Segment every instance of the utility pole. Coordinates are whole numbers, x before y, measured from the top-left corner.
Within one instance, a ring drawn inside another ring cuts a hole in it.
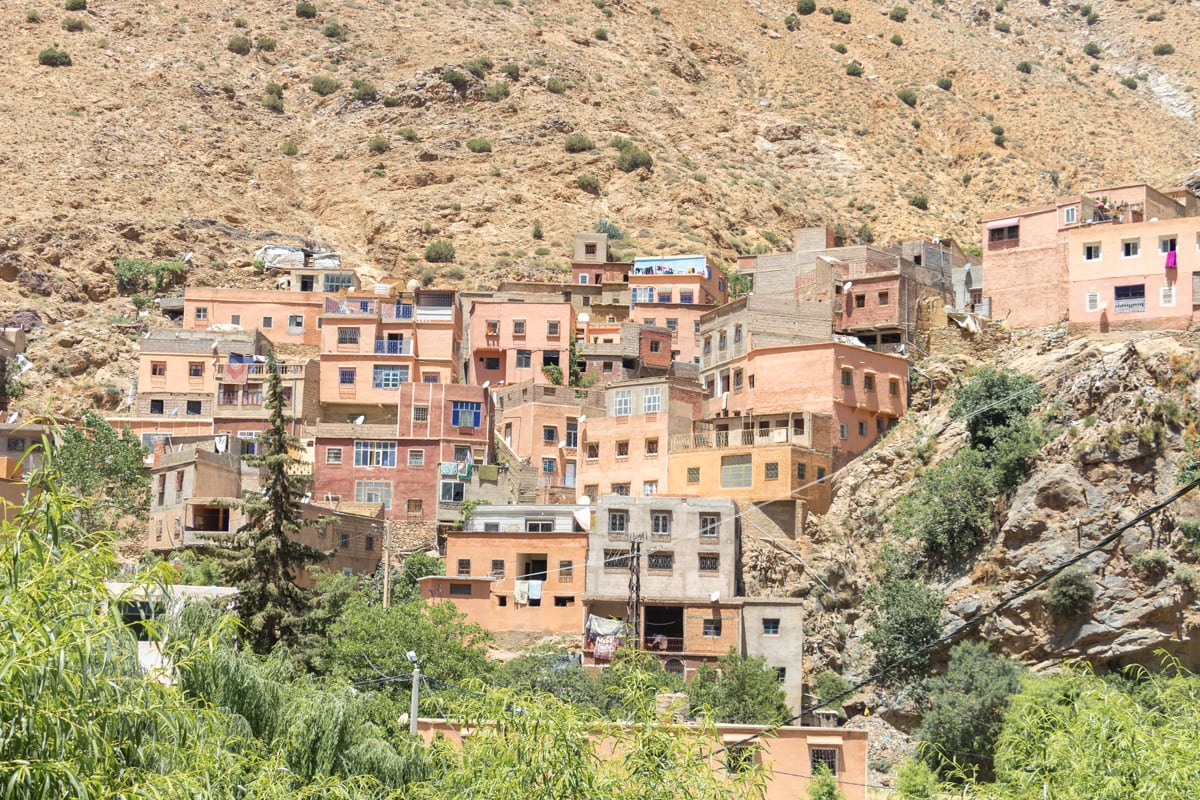
[[[418,660],[415,651],[408,651],[407,656],[413,667],[411,678],[410,711],[409,716],[409,730],[410,734],[416,734],[418,725],[418,709],[419,689],[421,677]]]
[[[392,558],[392,527],[389,521],[384,521],[383,560],[384,567],[383,584],[383,593],[382,604],[385,609],[390,607]]]
[[[641,627],[640,623],[641,603],[641,564],[640,559],[643,534],[631,534],[631,550],[629,560],[630,575],[629,580],[629,594],[627,608],[627,620],[633,629],[633,638],[639,648],[641,644]]]

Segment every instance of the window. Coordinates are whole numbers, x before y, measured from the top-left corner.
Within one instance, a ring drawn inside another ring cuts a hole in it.
[[[542,367],[551,365],[558,366],[560,363],[560,351],[543,351],[542,358]]]
[[[776,480],[779,476],[779,464],[775,462],[765,464],[765,480]]]
[[[504,559],[491,559],[491,567],[490,574],[496,578],[502,578],[505,574],[505,563]]]
[[[375,537],[371,535],[366,535],[364,538],[364,550],[369,552],[373,552],[375,548]]]
[[[619,459],[628,458],[629,452],[629,443],[626,439],[625,441],[618,441],[616,444],[616,457]]]
[[[875,389],[875,377],[869,374],[865,374],[863,382],[865,391],[869,391],[873,392]]]
[[[480,402],[466,401],[454,401],[452,405],[452,425],[456,427],[475,428],[480,427],[482,405]]]
[[[513,332],[514,336],[524,336],[526,331],[526,321],[522,319],[513,320]]]
[[[659,450],[659,440],[656,438],[649,438],[645,440],[645,455],[648,457],[657,457]]]
[[[500,322],[497,320],[488,320],[486,323],[486,336],[491,337],[498,336],[500,331]]]
[[[733,377],[733,385],[735,390],[740,390],[743,386],[744,379],[743,376],[743,372],[740,370],[735,370]]]
[[[498,370],[500,367],[500,361],[499,357],[487,357],[482,359],[486,370]]]
[[[373,370],[372,382],[373,388],[382,389],[398,389],[401,383],[408,381],[409,369],[408,365],[374,365]]]
[[[842,422],[839,426],[839,437],[842,441],[848,439],[848,425]]]
[[[563,608],[568,607],[573,607],[575,604],[575,598],[571,596],[556,596],[554,598],[554,606]],[[534,603],[531,600],[531,605]]]
[[[692,304],[694,301],[694,293],[690,291],[682,291],[681,289],[679,296],[679,302],[682,304]]]
[[[160,399],[151,399],[150,404],[149,413],[153,415],[160,415],[164,413],[164,401]]]
[[[669,512],[652,512],[651,517],[651,530],[652,534],[664,534],[669,535],[671,531],[671,522],[672,514]]]
[[[817,469],[817,481],[820,482],[824,480],[826,476],[826,468],[819,466]]]
[[[756,742],[748,742],[740,744],[731,744],[725,748],[725,763],[726,771],[730,774],[738,774],[750,771],[760,760],[760,748]],[[715,635],[719,636],[719,624],[718,631]]]
[[[1101,257],[1101,244],[1097,242],[1098,243],[1089,243],[1084,245],[1083,261],[1087,262],[1099,261]]]
[[[1145,311],[1145,288],[1143,283],[1139,285],[1117,286],[1114,291],[1114,313],[1137,313]]]
[[[606,570],[617,571],[624,571],[629,569],[629,551],[625,550],[609,549],[605,549],[603,566]]]
[[[673,570],[673,553],[665,552],[653,552],[648,555],[647,560],[648,569],[654,571],[662,571],[669,572]]]
[[[839,748],[820,748],[814,747],[810,749],[811,774],[815,775],[820,771],[823,765],[834,776],[838,775],[839,757]]]
[[[264,329],[271,329],[273,326],[273,318],[269,316],[263,316],[261,327]]]
[[[408,462],[408,466],[413,467],[423,467],[425,460],[425,449],[415,448],[413,449],[409,449],[407,454]]]
[[[602,371],[607,372],[612,372],[614,364],[610,361],[603,361],[602,364]]]
[[[643,483],[643,496],[653,496],[658,494],[658,481],[647,481]]]
[[[710,514],[701,514],[699,517],[699,535],[703,538],[715,538],[719,535],[720,519],[720,515]]]
[[[348,289],[352,288],[353,282],[353,276],[350,274],[328,274],[323,277],[323,285],[325,293],[335,293],[343,289]]]
[[[778,682],[781,683],[785,682],[787,675],[787,667],[775,667],[776,675]]]
[[[240,448],[242,455],[257,455],[258,451],[257,439],[261,436],[259,431],[238,431],[237,436],[241,443]]]
[[[1140,255],[1140,239],[1132,239],[1122,241],[1122,258],[1134,258]]]
[[[693,331],[695,335],[699,335],[701,331],[701,323],[699,320],[695,320],[693,325],[694,331]]]
[[[397,442],[377,441],[354,441],[354,467],[396,467]]]
[[[194,314],[194,319],[197,321],[206,321],[208,318],[208,308],[206,307],[196,306]]]
[[[470,597],[472,593],[471,585],[466,583],[451,583],[449,586],[449,595],[451,596]]]
[[[578,283],[581,285],[587,285],[589,282],[589,276],[585,273],[581,273],[578,277]]]
[[[801,463],[797,465],[797,480],[806,480],[806,464]]]
[[[899,381],[896,379],[890,379],[889,382],[889,395],[894,396],[898,396],[899,392]]]
[[[595,442],[587,442],[585,446],[586,458],[589,460],[597,460],[599,456],[599,443]]]
[[[464,463],[472,460],[472,448],[468,445],[455,445],[454,452],[454,461],[460,463]]]
[[[884,291],[878,293],[878,306],[885,306],[889,305],[890,298],[888,292]]]
[[[560,335],[561,322],[557,320],[548,321],[547,335],[550,337],[556,337]]]
[[[549,533],[553,532],[553,520],[549,519],[525,519],[525,528],[526,532],[543,533]]]
[[[1177,239],[1173,235],[1168,237],[1160,237],[1159,242],[1159,250],[1160,254],[1165,254],[1171,252],[1175,252],[1177,247]]]
[[[866,422],[860,420],[858,423],[858,432],[859,436],[866,436],[867,434],[868,426]]]
[[[578,447],[578,422],[574,420],[570,420],[566,422],[565,445],[568,448],[574,449]]]
[[[1077,222],[1078,214],[1078,207],[1074,206],[1068,206],[1063,209],[1063,221],[1065,225],[1075,224]]]
[[[461,576],[469,576],[471,573],[471,563],[470,559],[463,559],[457,559],[456,568],[456,575]]]
[[[610,487],[613,494],[621,496],[630,496],[630,483],[615,483]]]
[[[543,428],[543,443],[551,444],[555,444],[558,439],[556,426],[545,425]]]
[[[331,465],[341,465],[343,462],[343,447],[327,447],[325,453],[325,463]]]
[[[429,419],[429,407],[425,405],[414,405],[412,411],[412,420],[416,423],[427,423]]]
[[[721,460],[721,475],[720,484],[722,488],[743,488],[752,486],[752,458],[750,454],[740,455],[723,456]]]
[[[727,335],[725,331],[721,331],[718,336],[718,349],[723,350],[727,349],[728,344]]]
[[[1164,307],[1171,307],[1175,306],[1175,293],[1174,286],[1164,286],[1160,288],[1159,306]]]
[[[542,458],[542,466],[541,470],[543,474],[547,474],[551,475],[557,473],[557,462],[555,458]]]
[[[989,248],[1009,246],[1009,243],[1016,244],[1019,240],[1019,225],[1010,225],[1010,226],[991,229],[988,232]]]
[[[406,503],[406,512],[409,517],[421,518],[423,514],[423,499],[408,499]]]
[[[689,484],[700,483],[700,467],[689,467],[687,470],[687,481]]]
[[[778,636],[780,632],[780,620],[777,618],[762,618],[762,629],[763,635],[772,636]]]
[[[530,368],[532,361],[532,352],[529,350],[517,350],[516,357],[516,368]]]
[[[673,333],[677,332],[678,328],[678,318],[666,318],[666,328]]]
[[[191,416],[199,416],[202,412],[202,402],[198,400],[190,400],[186,402],[186,415]]]
[[[589,242],[584,244],[585,251],[585,255],[593,256],[597,254],[597,244],[594,242]],[[586,278],[586,275],[581,276]]]
[[[24,438],[11,437],[7,439],[7,445],[6,449],[11,452],[23,452],[26,447],[26,442]]]
[[[841,373],[841,382],[843,386],[849,387],[853,385],[853,374],[852,370],[844,369]]]
[[[359,342],[359,328],[338,327],[337,332],[337,344],[342,345],[357,345]]]
[[[361,480],[355,482],[355,501],[361,503],[381,503],[385,509],[391,509],[392,489],[392,483],[388,481],[381,481]]]
[[[865,294],[860,294],[854,295],[854,304],[855,308],[865,308]]]
[[[202,377],[204,376],[204,362],[189,362],[188,370],[189,377],[193,378]]]
[[[698,559],[698,567],[700,572],[719,572],[720,559],[719,554],[713,553],[700,553]]]
[[[631,415],[632,411],[632,389],[619,389],[614,392],[614,416],[622,417]]]
[[[289,331],[302,331],[304,327],[304,319],[302,315],[289,315],[288,320],[288,325]]]
[[[649,351],[652,353],[657,353],[661,352],[661,342],[657,340],[651,340],[649,343]]]
[[[672,292],[668,291],[659,291],[658,302],[661,303],[672,303]]]
[[[440,490],[439,497],[441,502],[454,503],[461,503],[465,495],[465,483],[457,481],[442,481],[440,485]]]
[[[610,533],[626,533],[628,530],[628,514],[624,511],[609,511],[609,517],[608,528]]]
[[[156,361],[151,363],[151,375],[157,377],[165,377],[166,373],[166,363],[164,362]]]
[[[655,292],[653,288],[649,287],[634,287],[632,290],[632,304],[653,303],[655,302],[654,296]]]
[[[703,637],[715,638],[722,636],[722,627],[720,618],[712,618],[703,620]]]
[[[339,535],[339,547],[344,549],[345,548],[349,548],[350,544],[350,538],[349,533],[345,532],[341,532]]]
[[[356,368],[339,368],[339,385],[348,386],[353,386],[356,382]]]

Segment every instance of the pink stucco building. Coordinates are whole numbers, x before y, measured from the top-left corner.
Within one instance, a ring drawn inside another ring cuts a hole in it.
[[[570,343],[574,334],[576,322],[574,308],[569,302],[505,302],[475,301],[470,308],[464,352],[470,354],[463,365],[462,378],[479,386],[487,381],[491,386],[529,381],[542,384],[553,383],[545,368],[556,367],[565,375],[569,373]]]

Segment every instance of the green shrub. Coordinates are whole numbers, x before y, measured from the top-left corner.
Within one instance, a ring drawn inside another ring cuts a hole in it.
[[[944,78],[939,78],[936,82],[936,86],[940,89],[945,91],[949,91],[952,89],[953,83],[951,79],[946,77],[942,77]]]
[[[1032,66],[1031,62],[1026,61],[1022,61],[1017,64],[1016,68],[1018,72],[1025,74],[1030,74],[1032,71]]]
[[[657,18],[661,17],[661,8],[657,6],[652,6],[650,9],[650,13],[653,17]]]
[[[1165,574],[1170,562],[1168,554],[1161,550],[1148,550],[1137,555],[1131,560],[1130,565],[1135,573],[1144,578],[1158,579]]]
[[[1200,544],[1200,520],[1186,519],[1180,519],[1176,521],[1176,528],[1186,540],[1193,545]]]
[[[995,30],[1004,33],[1011,33],[1011,27],[1009,23],[1005,21],[997,21],[994,25]]]
[[[311,19],[317,17],[317,9],[315,5],[307,0],[300,0],[295,7],[295,13],[298,18]]]
[[[864,71],[863,67],[859,63],[852,61],[845,63],[845,71],[847,75],[854,77],[858,77],[862,75]]]
[[[271,52],[275,50],[277,45],[277,42],[275,38],[266,36],[260,36],[255,42],[255,46],[257,50]]]
[[[64,6],[66,11],[82,11],[88,8],[87,0],[66,0]]]
[[[281,152],[286,156],[294,156],[298,154],[299,150],[298,146],[294,141],[289,139],[290,140],[285,140],[281,147]]]
[[[27,10],[25,18],[27,23],[32,24],[40,23],[42,20],[40,13],[35,8]]]
[[[269,110],[279,113],[284,112],[284,102],[282,96],[268,92],[262,99],[262,105]]]
[[[630,148],[634,146],[634,143],[628,138],[617,135],[610,138],[608,145],[612,148],[622,151]]]
[[[899,800],[935,800],[939,797],[938,792],[939,787],[937,776],[927,764],[917,758],[912,758],[903,764],[897,775],[896,786]]]
[[[792,14],[785,17],[784,22],[785,26],[788,31],[795,31],[799,29],[800,19]]]
[[[352,96],[355,100],[363,102],[374,102],[378,96],[376,88],[371,82],[360,79],[353,79],[351,84]]]
[[[1089,611],[1095,598],[1096,591],[1092,578],[1080,569],[1070,569],[1056,576],[1051,582],[1043,597],[1043,604],[1053,615],[1065,617],[1077,617]]]
[[[492,152],[492,146],[490,141],[485,138],[471,138],[466,141],[466,145],[469,150],[474,153],[488,153]]]
[[[460,93],[464,92],[468,85],[469,80],[466,74],[453,69],[447,69],[442,74],[442,80],[450,84],[456,91]]]
[[[239,55],[246,55],[250,53],[252,49],[252,42],[248,37],[240,35],[235,35],[228,40],[227,47],[229,51]]]
[[[846,54],[848,50],[847,46],[840,42],[838,43],[833,43],[829,46],[836,52],[840,54]]]
[[[599,189],[599,183],[598,179],[595,175],[588,173],[579,175],[576,179],[576,184],[578,188],[586,192],[594,194],[598,193]]]
[[[901,6],[896,6],[891,9],[888,16],[892,20],[898,22],[902,22],[906,21],[908,13],[908,8]]]
[[[515,82],[520,80],[521,73],[519,65],[510,62],[505,64],[500,67],[500,72],[510,80]]]
[[[52,67],[71,66],[72,62],[71,58],[65,50],[60,50],[53,46],[41,50],[38,55],[38,60],[39,64]]]
[[[431,285],[437,277],[437,271],[430,267],[426,267],[421,272],[421,281],[422,285],[427,287]]]
[[[929,200],[927,195],[923,193],[919,193],[908,197],[908,204],[920,210],[927,210],[928,208]]]
[[[1160,11],[1155,11],[1147,14],[1144,19],[1149,22],[1160,22],[1164,20],[1164,13]]]
[[[401,100],[398,96],[392,95],[385,95],[382,100],[382,104],[387,108],[394,108],[401,105]]]
[[[608,41],[609,36],[607,29],[601,27],[594,30],[593,34],[594,38],[600,41]]]
[[[1088,42],[1084,48],[1084,52],[1087,56],[1095,58],[1099,56],[1101,52],[1100,46],[1095,42]]]
[[[508,82],[504,81],[500,81],[490,85],[485,88],[483,93],[484,99],[490,102],[498,102],[509,97],[510,93],[510,86]]]
[[[565,143],[565,150],[569,153],[577,153],[590,151],[595,149],[595,142],[588,137],[582,134],[571,134],[567,136]]]
[[[1200,575],[1195,568],[1184,564],[1177,564],[1173,571],[1172,578],[1174,582],[1190,590],[1195,591],[1200,585]]]
[[[455,257],[455,250],[452,242],[444,239],[440,239],[430,242],[426,247],[424,253],[424,257],[427,262],[434,263],[445,263],[452,262]]]
[[[653,159],[649,153],[635,146],[631,146],[620,151],[617,161],[617,168],[625,172],[632,172],[641,168],[651,169],[653,164]]]
[[[816,5],[815,0],[797,0],[796,7],[795,9],[797,14],[804,16],[813,14],[816,10]]]
[[[1154,46],[1152,50],[1153,55],[1158,56],[1170,55],[1174,53],[1175,49],[1173,45],[1169,43],[1159,43]]]
[[[875,668],[879,669],[910,656],[937,638],[941,631],[940,615],[942,608],[942,597],[938,591],[915,579],[899,579],[870,587],[865,594],[869,610],[867,620],[870,628],[862,639],[875,651]],[[887,672],[881,680],[892,685],[906,682],[911,678],[925,675],[929,664],[929,654],[925,653],[913,657],[895,669]]]
[[[464,65],[468,72],[478,79],[484,78],[487,72],[493,67],[494,63],[490,57],[486,56],[481,56],[467,61]]]
[[[1011,370],[998,369],[988,366],[979,371],[954,392],[954,401],[949,410],[950,419],[965,419],[970,442],[973,446],[988,449],[995,448],[1014,426],[1025,420],[1042,399],[1040,387],[1034,378]]]
[[[465,272],[462,267],[454,266],[448,269],[446,273],[448,277],[454,280],[462,280],[465,276]]]
[[[828,703],[842,695],[850,689],[850,684],[834,671],[826,670],[813,677],[811,688],[812,693],[818,697],[823,704]],[[840,705],[850,697],[842,697],[824,708],[837,710],[840,717],[846,716]]]
[[[313,77],[310,81],[310,86],[313,92],[323,97],[332,94],[340,88],[340,83],[335,79],[329,76],[319,75]]]
[[[893,514],[893,529],[900,539],[916,538],[921,541],[929,558],[951,563],[961,560],[988,538],[991,500],[996,493],[995,479],[983,455],[978,450],[964,449],[951,458],[922,473],[914,490],[905,495],[896,505]]]
[[[893,45],[900,46],[903,44],[903,37],[899,34],[894,34],[890,37],[890,41]]]
[[[77,32],[84,31],[87,27],[86,23],[81,19],[76,17],[65,17],[61,23],[61,27],[68,32]]]
[[[396,130],[396,135],[408,142],[414,142],[418,141],[418,136],[415,130],[411,127],[403,127]]]
[[[1006,130],[1000,125],[996,124],[991,127],[991,133],[996,136],[1003,136]]]
[[[1087,14],[1086,21],[1089,26],[1094,25],[1100,21],[1100,14],[1094,12]]]
[[[905,104],[910,107],[916,107],[918,99],[915,91],[910,88],[900,89],[896,94],[897,98],[901,100]]]
[[[850,24],[851,20],[851,13],[845,9],[838,9],[833,12],[832,17],[834,22],[842,24]]]
[[[549,78],[546,83],[546,87],[548,91],[554,94],[562,94],[566,92],[567,88],[566,83],[559,79],[555,78]]]
[[[1138,83],[1133,77],[1127,77],[1120,80],[1120,83],[1127,88],[1131,90],[1136,90],[1138,87]]]
[[[345,26],[335,20],[331,20],[326,23],[322,29],[323,35],[332,40],[340,42],[345,42],[347,38],[347,30]]]
[[[535,220],[532,230],[532,237],[536,240],[542,240],[544,237],[544,231],[540,220]]]
[[[380,154],[390,150],[391,144],[389,137],[378,135],[370,138],[368,142],[368,148],[371,153]]]
[[[247,28],[249,24],[248,20],[243,17],[237,17],[233,20],[233,24],[235,28]]]

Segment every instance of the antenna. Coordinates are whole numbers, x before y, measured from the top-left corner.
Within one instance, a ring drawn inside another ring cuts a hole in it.
[[[357,425],[362,425],[365,421],[365,415],[358,415],[354,420],[352,424]]]

